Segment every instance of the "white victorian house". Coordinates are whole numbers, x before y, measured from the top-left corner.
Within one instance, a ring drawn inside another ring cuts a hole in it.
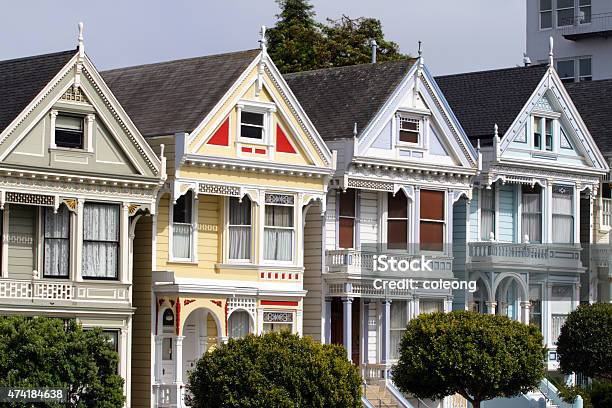
[[[388,370],[398,358],[398,345],[408,321],[421,313],[452,310],[453,292],[448,288],[391,288],[382,286],[382,280],[414,279],[423,282],[453,281],[453,256],[451,242],[458,224],[453,219],[457,203],[471,196],[473,178],[478,170],[478,156],[421,59],[380,63],[318,70],[285,75],[287,81],[331,150],[337,150],[338,164],[327,198],[327,207],[324,220],[320,220],[314,212],[307,217],[310,227],[306,232],[304,289],[308,290],[304,305],[304,333],[322,342],[344,344],[350,360],[360,366],[367,382],[366,397],[374,404],[385,402],[406,406],[402,396],[390,381],[386,381],[386,392],[378,392],[378,379],[388,377]],[[421,254],[431,261],[431,271],[376,271],[373,257],[385,254],[398,260],[420,260]]]

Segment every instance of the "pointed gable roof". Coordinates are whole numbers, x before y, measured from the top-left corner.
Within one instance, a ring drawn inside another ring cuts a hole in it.
[[[105,81],[140,131],[145,136],[169,135],[179,132],[190,132],[194,130],[253,61],[259,53],[259,49],[221,54],[122,68],[106,71],[101,73]]]
[[[19,115],[71,59],[78,52],[74,49],[66,51],[9,60],[0,61],[0,133],[5,130],[14,119]]]
[[[497,122],[500,136],[505,133],[523,108],[547,71],[549,65],[543,64],[519,67],[467,73],[436,77],[435,79],[463,128],[474,145],[477,139],[492,139],[494,124]]]
[[[416,60],[407,60],[321,69],[317,70],[286,74],[284,78],[324,140],[332,140],[352,137],[355,122],[359,133],[364,130],[406,75]]]
[[[612,153],[612,79],[593,81],[564,84],[580,114],[587,126],[593,138],[602,152],[607,154]]]

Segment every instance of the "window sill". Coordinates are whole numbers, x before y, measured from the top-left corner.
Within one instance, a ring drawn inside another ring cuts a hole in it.
[[[93,152],[89,152],[84,148],[75,148],[61,147],[55,146],[57,147],[49,147],[49,151],[52,152],[67,152],[80,153],[89,155],[93,155]]]
[[[166,262],[169,264],[174,264],[189,265],[198,266],[199,264],[200,263],[196,260],[188,259],[171,259]]]

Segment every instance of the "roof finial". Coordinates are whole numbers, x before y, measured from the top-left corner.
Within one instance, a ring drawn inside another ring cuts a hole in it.
[[[422,48],[422,42],[420,39],[418,42],[418,55],[419,65],[422,66],[424,65],[424,60]]]
[[[418,42],[418,55],[420,59],[422,55],[422,42],[420,39]]]
[[[497,139],[499,137],[498,132],[498,125],[496,122],[494,125],[494,134]]]
[[[260,36],[261,36],[259,41],[261,50],[265,53],[267,52],[267,47],[266,30],[266,26],[262,24],[260,32]]]
[[[549,66],[553,67],[554,63],[553,64],[554,56],[553,48],[554,44],[554,41],[552,36],[550,36],[549,39]]]
[[[83,22],[79,22],[78,25],[78,32],[79,30],[78,37],[78,46],[79,56],[83,58],[84,52],[84,47],[83,30],[84,26]]]
[[[358,132],[357,127],[357,122],[354,122],[353,135],[353,137],[357,137]]]
[[[501,152],[500,145],[500,140],[498,131],[498,127],[497,123],[495,123],[494,128],[494,135],[493,142],[495,154],[496,159],[500,157]]]

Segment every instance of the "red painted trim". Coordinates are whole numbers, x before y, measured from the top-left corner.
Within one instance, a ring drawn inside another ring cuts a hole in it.
[[[180,299],[181,298],[177,297],[176,310],[176,335],[178,336],[180,333],[180,318],[181,306]]]
[[[242,152],[247,153],[252,153],[253,149],[248,147],[242,147],[241,150]]]
[[[229,116],[220,126],[214,133],[207,143],[210,145],[229,146]]]
[[[266,149],[255,149],[255,153],[258,154],[266,154]]]
[[[161,299],[157,302],[156,303],[156,314],[155,329],[155,333],[157,336],[158,332],[159,314],[159,308],[161,303]]]
[[[196,301],[195,299],[185,299],[184,302],[184,306],[186,306]]]
[[[226,302],[225,305],[225,333],[227,337],[228,335],[228,302]]]
[[[219,307],[222,307],[222,301],[218,300],[211,300],[212,303]]]
[[[283,301],[265,300],[261,300],[261,305],[272,306],[298,306],[298,302],[296,301]]]
[[[283,131],[281,127],[277,123],[276,136],[276,151],[279,152],[295,154],[297,153],[286,135]]]

